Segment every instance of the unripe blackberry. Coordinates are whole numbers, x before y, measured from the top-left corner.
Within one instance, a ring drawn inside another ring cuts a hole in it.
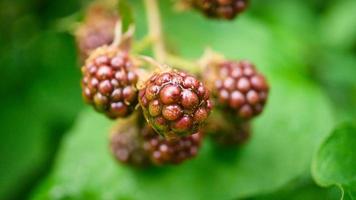
[[[234,113],[228,112],[223,111],[225,110],[216,109],[209,118],[206,126],[201,130],[206,134],[211,136],[215,143],[222,146],[234,146],[244,144],[250,138],[251,132],[250,123],[245,121],[241,121],[237,119]]]
[[[248,0],[190,0],[190,4],[197,9],[202,11],[206,16],[213,18],[227,19],[230,20],[234,18],[240,13],[244,11],[247,8],[248,4]]]
[[[217,107],[223,108],[228,112],[234,111],[240,120],[247,120],[261,113],[267,100],[269,89],[267,82],[264,76],[256,70],[254,65],[247,61],[242,61],[238,62],[232,61],[226,61],[214,66],[208,67],[208,73],[214,73],[214,83],[210,84],[215,98]],[[215,68],[212,71],[211,67]]]
[[[115,25],[119,18],[113,11],[109,9],[102,5],[96,4],[89,7],[85,17],[85,21],[79,26],[75,33],[77,46],[81,60],[84,62],[87,57],[89,56],[92,51],[99,47],[104,45],[108,45],[112,43],[114,39],[114,33]]]
[[[211,134],[210,134],[215,142],[220,145],[223,146],[228,146],[239,145],[243,144],[248,141],[251,135],[251,131],[250,124],[248,123],[235,123],[228,127],[220,127],[219,131],[211,132]]]
[[[144,88],[140,89],[139,96],[140,106],[141,104],[146,119],[153,128],[160,134],[166,137],[174,137],[188,135],[196,133],[203,123],[209,116],[212,105],[209,96],[209,92],[203,84],[194,77],[185,73],[173,70],[166,72],[156,73],[149,78],[144,85]]]
[[[132,113],[137,103],[137,92],[136,85],[138,78],[134,64],[128,53],[119,49],[107,46],[103,46],[92,52],[82,69],[83,78],[82,81],[83,96],[86,102],[90,104],[98,111],[104,113],[111,118],[125,117]]]
[[[144,142],[144,148],[150,159],[152,163],[156,165],[173,164],[178,164],[184,161],[192,158],[196,156],[200,148],[201,143],[204,136],[199,132],[188,136],[183,136],[176,140],[168,140],[157,134],[150,126],[146,126],[143,130]]]
[[[119,122],[118,126],[114,128],[114,129],[110,137],[110,149],[115,159],[122,163],[135,166],[139,166],[141,167],[146,166],[150,164],[149,158],[147,152],[144,150],[143,145],[144,143],[140,128],[138,125],[136,118],[130,118]]]

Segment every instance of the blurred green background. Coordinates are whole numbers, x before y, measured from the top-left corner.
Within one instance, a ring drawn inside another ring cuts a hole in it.
[[[82,11],[90,1],[78,0],[57,1],[43,0],[0,0],[0,62],[1,70],[0,93],[0,199],[27,199],[55,167],[54,162],[61,146],[62,138],[75,122],[79,113],[86,107],[81,99],[79,67],[74,39],[70,33],[60,28],[59,24],[63,18]],[[330,102],[335,122],[356,121],[356,1],[352,0],[333,1],[329,0],[252,0],[250,8],[233,22],[208,21],[197,12],[189,11],[182,13],[174,13],[171,1],[162,1],[163,18],[169,44],[182,55],[189,58],[196,58],[202,53],[204,47],[210,45],[231,58],[244,58],[251,59],[268,74],[277,74],[292,82],[300,76],[320,89]],[[288,199],[292,196],[296,199],[317,199],[329,199],[338,195],[338,191],[320,188],[312,182],[308,174],[275,190],[254,195],[251,199]],[[142,1],[132,0],[132,5],[138,27],[138,38],[144,37],[146,30]],[[183,30],[178,34],[174,34],[178,29]],[[96,199],[92,195],[87,199]],[[230,42],[231,38],[237,41]]]

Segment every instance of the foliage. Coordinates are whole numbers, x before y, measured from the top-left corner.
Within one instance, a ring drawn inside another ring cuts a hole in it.
[[[340,126],[334,130],[332,134],[324,141],[317,153],[313,161],[312,169],[313,175],[317,183],[322,186],[329,186],[333,185],[337,186],[341,189],[342,193],[342,199],[353,199],[356,195],[356,151],[355,147],[356,143],[356,126],[353,124],[345,124]]]

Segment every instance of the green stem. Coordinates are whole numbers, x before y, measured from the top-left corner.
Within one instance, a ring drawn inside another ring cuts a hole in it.
[[[149,32],[150,37],[153,38],[154,42],[153,48],[154,56],[157,60],[159,62],[163,63],[166,59],[166,51],[163,39],[162,27],[160,14],[158,6],[157,0],[144,0],[146,8],[148,22]]]
[[[136,42],[135,43],[133,47],[133,53],[138,54],[142,52],[148,48],[148,47],[152,46],[154,42],[152,37],[148,36],[143,37],[140,41]]]
[[[169,54],[167,56],[167,63],[173,67],[174,68],[182,70],[190,73],[197,74],[201,73],[201,70],[197,63],[192,61],[187,60],[175,55]]]
[[[200,73],[201,70],[197,63],[189,61],[172,54],[168,54],[164,44],[161,19],[159,10],[157,0],[144,0],[146,6],[148,23],[149,31],[149,35],[146,41],[142,41],[142,45],[141,47],[139,46],[138,50],[142,50],[140,48],[150,44],[148,43],[153,43],[153,51],[155,59],[160,63],[165,63],[173,66],[172,67],[186,71],[190,73],[196,74]]]

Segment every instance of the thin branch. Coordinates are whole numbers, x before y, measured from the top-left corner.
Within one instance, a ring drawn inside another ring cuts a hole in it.
[[[132,52],[137,54],[143,52],[147,48],[153,45],[153,38],[152,38],[149,36],[145,36],[145,37],[138,41],[134,43]]]
[[[199,67],[198,63],[188,60],[182,58],[174,55],[168,54],[167,57],[167,63],[172,67],[178,69],[183,70],[190,73],[197,74],[201,72],[201,68]]]
[[[160,14],[158,6],[157,0],[144,0],[146,8],[148,23],[149,29],[149,33],[151,37],[154,41],[153,49],[155,58],[157,59],[157,61],[162,63],[165,61],[166,57],[166,51],[163,39],[162,27]]]
[[[111,46],[116,47],[118,47],[120,44],[122,40],[122,23],[121,19],[117,21],[115,26],[114,33],[114,40],[111,45]]]

